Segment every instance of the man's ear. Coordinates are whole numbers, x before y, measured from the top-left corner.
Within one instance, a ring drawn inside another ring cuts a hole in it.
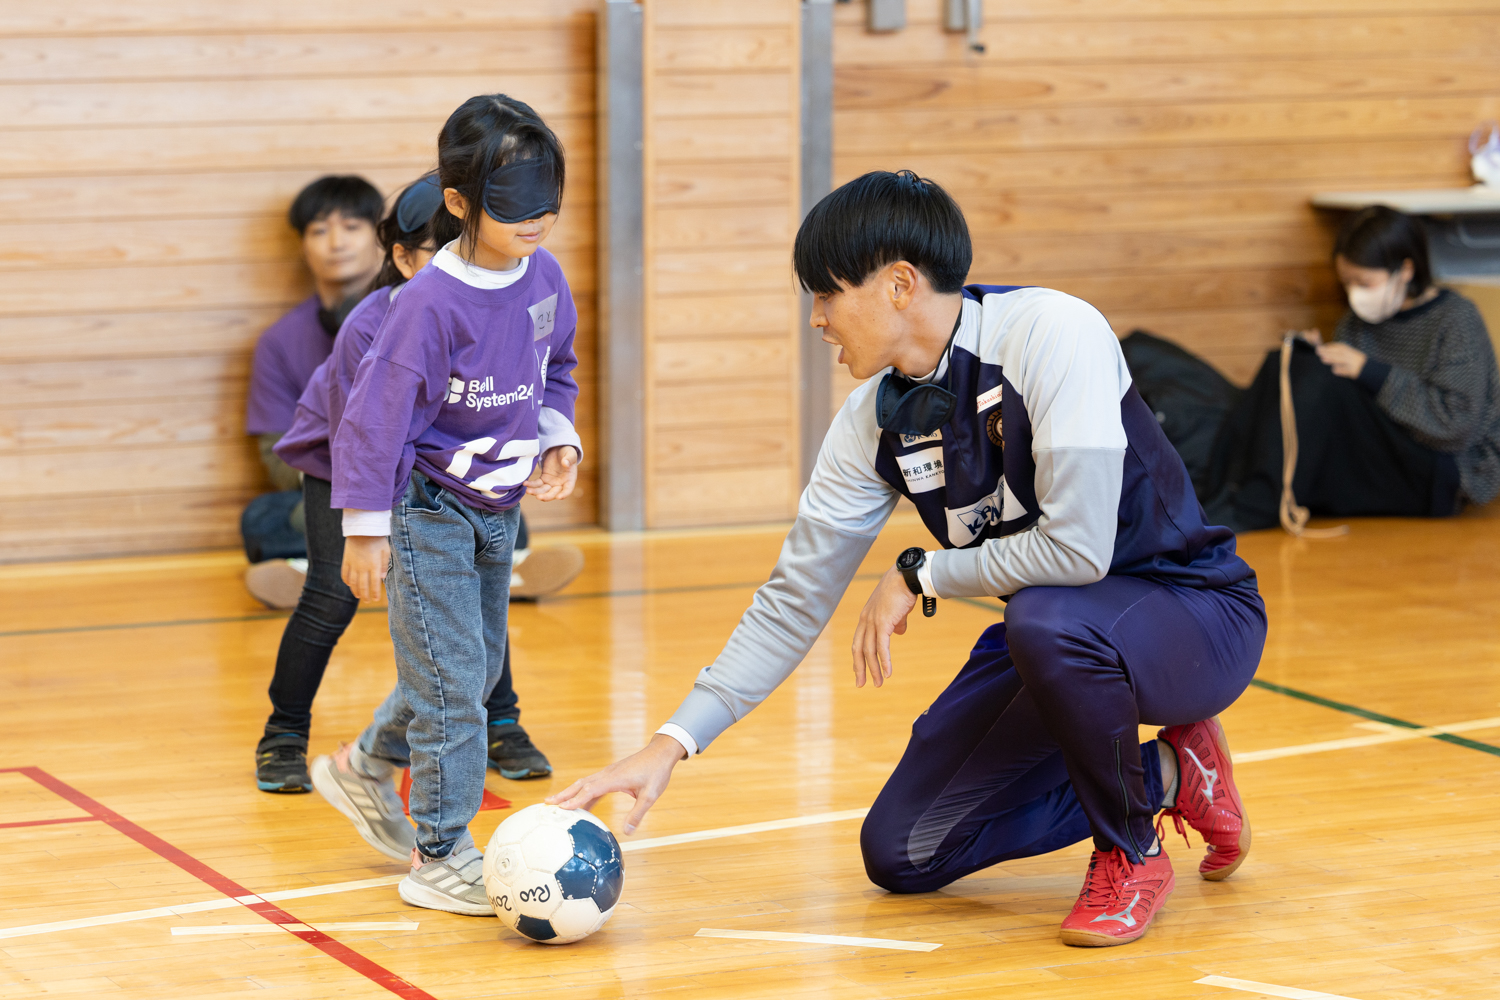
[[[920,271],[907,261],[899,260],[887,267],[886,281],[892,305],[898,310],[903,310],[911,304],[918,290],[921,280]]]
[[[449,213],[459,220],[465,220],[468,212],[468,201],[456,188],[443,188],[444,203]]]
[[[1405,282],[1409,283],[1413,280],[1415,273],[1414,262],[1410,257],[1403,260],[1400,270],[1400,276]]]

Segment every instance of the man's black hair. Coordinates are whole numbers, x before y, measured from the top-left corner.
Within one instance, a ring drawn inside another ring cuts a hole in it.
[[[846,287],[860,286],[874,271],[902,259],[921,271],[940,294],[959,293],[972,265],[972,245],[966,221],[957,203],[937,184],[906,169],[898,172],[873,171],[846,183],[823,198],[809,213],[799,228],[794,245],[794,265],[801,287],[816,294],[831,295]]]
[[[288,222],[300,235],[304,235],[308,226],[336,211],[348,217],[365,219],[374,226],[379,224],[384,208],[384,200],[379,192],[368,180],[356,175],[328,175],[320,178],[307,185],[295,198],[288,212]]]
[[[1414,273],[1406,293],[1410,297],[1422,295],[1432,283],[1432,279],[1426,235],[1421,223],[1412,217],[1387,206],[1370,206],[1355,213],[1346,220],[1335,242],[1334,258],[1341,256],[1357,267],[1377,268],[1390,272],[1399,271],[1406,259],[1412,260]]]

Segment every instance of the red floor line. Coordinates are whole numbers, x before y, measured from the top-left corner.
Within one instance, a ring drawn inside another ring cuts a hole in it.
[[[155,853],[227,896],[234,898],[255,895],[249,890],[59,779],[36,767],[0,768],[0,773],[11,772],[23,774]],[[289,932],[404,1000],[437,1000],[434,997],[321,931],[285,929]],[[273,903],[262,901],[241,904],[271,922],[282,925],[303,923]]]
[[[76,823],[83,822],[96,822],[101,820],[96,816],[86,816],[84,817],[71,817],[0,823],[0,829]]]

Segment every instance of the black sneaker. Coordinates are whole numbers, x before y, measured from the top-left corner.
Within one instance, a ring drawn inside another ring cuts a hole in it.
[[[263,737],[257,747],[256,755],[257,771],[257,783],[260,790],[275,793],[307,793],[313,789],[306,762],[307,739],[296,733],[279,733]]]
[[[518,722],[513,721],[497,724],[491,724],[488,728],[488,766],[497,770],[507,779],[520,780],[545,777],[552,773],[552,768],[546,757],[532,742],[529,736]]]

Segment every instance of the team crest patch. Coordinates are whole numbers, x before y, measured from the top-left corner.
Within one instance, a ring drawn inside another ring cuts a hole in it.
[[[991,443],[997,447],[1003,447],[1003,432],[1002,411],[996,408],[986,420],[986,430],[987,436]]]

